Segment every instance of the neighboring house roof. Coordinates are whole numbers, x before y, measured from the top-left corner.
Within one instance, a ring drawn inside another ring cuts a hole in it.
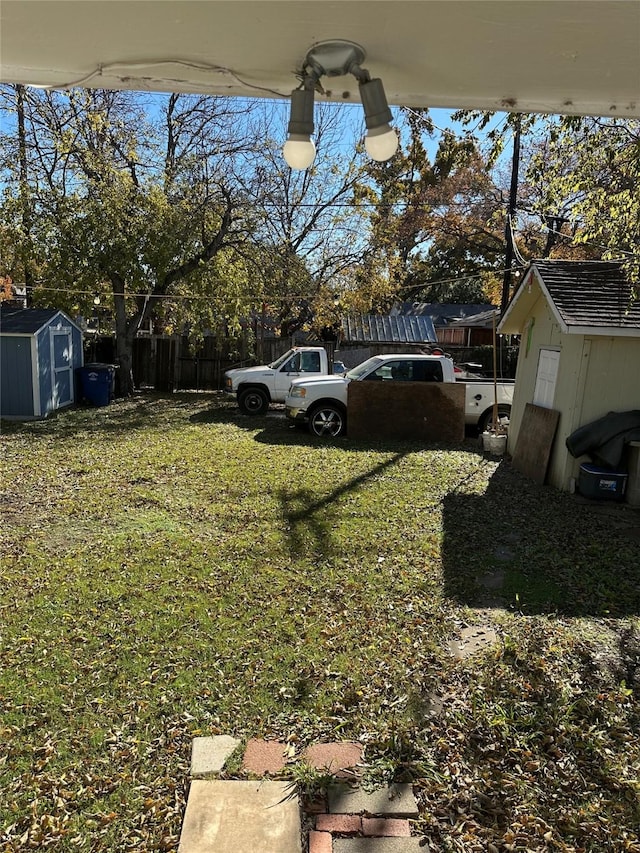
[[[394,315],[390,316],[376,315],[354,315],[343,318],[342,323],[342,340],[352,342],[405,343],[415,343],[436,342],[437,338],[432,320],[427,316],[412,316]]]
[[[494,308],[491,304],[432,303],[404,302],[396,305],[392,311],[392,315],[400,314],[406,316],[430,316],[436,326],[448,325],[453,322],[458,322],[470,317],[486,312]]]
[[[76,324],[61,311],[57,309],[24,308],[15,306],[7,306],[0,304],[0,334],[27,335],[35,334],[59,314],[65,321],[71,323],[78,328]]]
[[[492,328],[494,318],[498,322],[500,310],[496,308],[491,309],[457,320],[451,322],[446,326],[449,328],[473,327],[478,328]]]
[[[499,332],[520,333],[538,295],[532,292],[534,282],[543,293],[562,331],[568,334],[600,334],[640,336],[640,298],[634,296],[632,285],[625,276],[621,263],[614,261],[586,261],[543,260],[532,262],[519,287],[513,296],[498,327]]]

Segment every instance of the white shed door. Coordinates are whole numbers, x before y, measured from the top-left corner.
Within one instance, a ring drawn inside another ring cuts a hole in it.
[[[72,349],[72,337],[70,329],[62,327],[57,329],[51,329],[52,377],[53,403],[55,407],[65,405],[73,402],[73,372]]]
[[[539,354],[538,366],[534,393],[533,404],[545,408],[552,408],[554,399],[556,383],[558,371],[560,352],[555,350],[546,349],[542,348]]]

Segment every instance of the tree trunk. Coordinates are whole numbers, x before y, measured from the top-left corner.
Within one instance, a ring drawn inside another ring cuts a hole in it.
[[[127,319],[124,291],[124,282],[117,276],[112,276],[112,281],[114,294],[116,361],[118,369],[116,373],[116,396],[132,396],[134,392],[133,367],[133,342],[137,334],[138,322],[134,323]]]

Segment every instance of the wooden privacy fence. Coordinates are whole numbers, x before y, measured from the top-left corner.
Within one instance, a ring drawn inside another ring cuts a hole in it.
[[[143,335],[134,340],[133,359],[134,387],[171,392],[181,390],[220,390],[224,384],[224,372],[229,369],[257,364],[270,364],[294,344],[290,338],[267,338],[256,343],[248,336],[235,340],[207,336],[198,348],[193,347],[186,336]],[[340,343],[304,341],[305,345],[323,346],[327,351],[330,363],[335,359],[342,360],[349,369],[375,354],[415,351],[417,345],[373,343],[367,346]],[[456,362],[475,361],[482,363],[485,375],[492,375],[492,347],[465,348],[447,345],[446,349]],[[109,336],[102,336],[89,344],[85,343],[85,361],[115,363],[115,340]],[[517,353],[517,347],[500,346],[498,356],[498,376],[514,378]]]
[[[151,335],[137,338],[134,344],[133,371],[134,383],[137,388],[153,388],[157,391],[206,390],[218,390],[224,387],[224,372],[229,369],[260,363],[269,364],[293,346],[290,339],[266,339],[260,342],[262,352],[259,359],[253,352],[249,339],[231,340],[206,336],[199,347],[194,348],[187,337]],[[334,344],[329,342],[307,342],[307,345],[322,346],[328,351],[330,362],[333,358]]]

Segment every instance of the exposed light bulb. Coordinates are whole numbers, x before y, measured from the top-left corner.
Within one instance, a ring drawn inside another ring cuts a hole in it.
[[[390,159],[396,152],[398,148],[398,138],[396,132],[387,124],[368,130],[365,140],[365,148],[369,156],[376,161],[385,161]]]
[[[395,153],[398,147],[398,138],[395,132],[390,126],[392,115],[387,102],[382,83],[379,78],[370,79],[364,78],[358,83],[365,114],[365,122],[367,129],[367,134],[365,138],[365,148],[370,157],[377,161],[384,161],[390,159]]]
[[[304,170],[310,167],[314,160],[316,151],[314,143],[309,137],[302,134],[290,134],[283,147],[283,156],[290,168],[298,170]]]
[[[315,146],[310,137],[314,130],[313,118],[314,104],[314,93],[315,77],[305,77],[304,88],[292,91],[291,102],[290,119],[287,130],[288,137],[283,147],[283,156],[291,169],[305,170],[312,164],[315,157]]]

